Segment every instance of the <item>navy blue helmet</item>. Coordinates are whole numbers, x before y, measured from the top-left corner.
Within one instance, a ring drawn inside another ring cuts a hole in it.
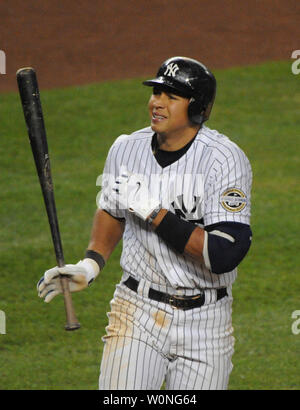
[[[145,81],[142,83],[147,86],[158,87],[190,99],[188,111],[189,118],[192,123],[201,124],[208,119],[214,102],[216,91],[216,80],[213,74],[201,63],[196,60],[185,57],[177,56],[168,59],[161,65],[157,73],[156,78]]]

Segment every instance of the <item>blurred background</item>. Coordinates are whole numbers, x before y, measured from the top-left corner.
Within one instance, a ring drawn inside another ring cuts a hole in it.
[[[119,259],[122,248],[120,244],[99,278],[89,289],[74,295],[74,305],[82,328],[74,333],[64,332],[65,317],[62,298],[56,298],[49,306],[37,297],[36,284],[44,271],[56,264],[46,214],[30,148],[15,77],[16,72],[20,67],[31,66],[36,69],[45,119],[58,214],[66,263],[75,263],[84,256],[96,207],[97,177],[101,174],[108,149],[119,134],[132,132],[149,124],[146,108],[150,90],[140,85],[144,79],[154,75],[162,62],[173,55],[182,55],[198,59],[213,71],[218,82],[217,96],[208,126],[226,134],[245,151],[253,167],[252,216],[253,243],[248,255],[239,268],[239,275],[234,287],[233,321],[236,342],[233,360],[234,367],[229,386],[230,390],[298,390],[300,386],[300,325],[299,234],[300,186],[299,182],[300,78],[295,50],[300,50],[300,4],[298,0],[279,1],[275,0],[210,0],[152,0],[34,1],[0,1],[0,149],[0,321],[0,389],[97,390],[100,360],[103,346],[101,339],[107,324],[107,313],[114,289],[121,276]]]
[[[31,65],[38,70],[41,87],[52,87],[74,85],[153,74],[166,58],[175,55],[182,55],[197,58],[213,69],[252,64],[270,60],[284,60],[290,58],[292,51],[299,48],[300,29],[299,20],[300,6],[298,0],[288,0],[284,2],[277,0],[213,0],[208,2],[203,0],[92,0],[52,0],[30,1],[12,0],[8,2],[0,1],[0,49],[5,51],[7,59],[7,74],[0,77],[0,91],[15,90],[15,73],[18,68]]]

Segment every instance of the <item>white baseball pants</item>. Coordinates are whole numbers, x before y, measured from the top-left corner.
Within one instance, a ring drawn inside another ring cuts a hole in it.
[[[111,311],[108,315],[109,323],[106,329],[106,334],[103,338],[104,347],[100,371],[99,384],[99,390],[159,390],[165,382],[165,390],[218,390],[227,389],[229,378],[232,368],[231,360],[233,353],[234,341],[231,317],[232,309],[232,298],[231,294],[216,302],[214,298],[214,290],[205,291],[207,301],[202,307],[185,310],[175,309],[164,303],[151,300],[147,298],[149,287],[139,285],[138,294],[121,284],[117,286],[111,305]]]

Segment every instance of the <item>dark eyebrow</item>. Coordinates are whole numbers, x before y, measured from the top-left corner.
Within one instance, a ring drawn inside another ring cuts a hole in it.
[[[153,87],[153,94],[156,95],[154,94],[159,94],[163,92],[168,96],[171,97],[180,97],[180,95],[175,93],[170,90],[163,87],[159,87],[159,86],[157,87]]]
[[[174,98],[181,97],[176,94],[169,91],[165,91],[165,92],[169,98],[170,97]]]

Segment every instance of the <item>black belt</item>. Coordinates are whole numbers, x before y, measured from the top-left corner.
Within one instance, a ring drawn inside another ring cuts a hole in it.
[[[204,292],[198,295],[192,296],[184,296],[170,295],[150,288],[149,291],[148,297],[153,300],[170,304],[173,308],[185,310],[191,309],[197,307],[201,307],[205,302],[205,296]],[[136,292],[138,288],[139,283],[137,280],[130,276],[124,283],[127,287]],[[216,288],[217,297],[217,301],[228,295],[226,288]]]

